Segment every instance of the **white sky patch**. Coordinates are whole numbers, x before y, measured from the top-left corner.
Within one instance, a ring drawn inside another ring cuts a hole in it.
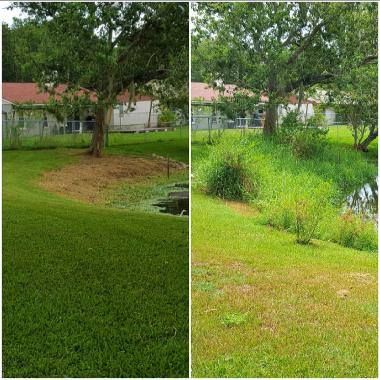
[[[0,1],[0,18],[1,22],[4,22],[10,26],[13,24],[13,18],[19,18],[24,19],[25,15],[21,13],[21,11],[20,10],[15,8],[11,10],[7,9],[11,4],[11,2],[5,1]]]

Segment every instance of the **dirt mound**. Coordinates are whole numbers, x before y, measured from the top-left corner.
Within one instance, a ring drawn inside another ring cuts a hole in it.
[[[149,158],[125,156],[105,156],[101,158],[94,158],[84,154],[77,163],[69,165],[57,170],[46,172],[41,179],[40,184],[43,188],[49,191],[87,202],[96,203],[104,201],[104,190],[120,182],[131,180],[135,181],[166,174],[167,172],[168,163],[166,159],[156,156]],[[172,172],[184,169],[187,165],[173,161],[169,161],[169,170]]]

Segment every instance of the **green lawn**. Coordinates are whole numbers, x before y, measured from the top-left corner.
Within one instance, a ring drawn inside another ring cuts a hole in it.
[[[296,244],[294,234],[263,225],[260,212],[247,204],[228,202],[193,191],[192,198],[192,376],[197,377],[377,377],[377,254],[359,251],[328,242],[314,239],[311,245]],[[197,168],[197,160],[208,154],[204,144],[204,135],[198,133],[192,148],[193,168]],[[350,145],[347,132],[342,130],[339,143],[346,147]],[[332,144],[337,143],[330,130],[329,138]]]
[[[188,373],[188,219],[165,215],[141,213],[89,205],[47,193],[38,187],[37,181],[42,172],[64,165],[75,159],[66,148],[53,150],[13,151],[3,152],[3,376],[8,377],[186,377]],[[111,147],[108,153],[137,154],[162,154],[168,152],[171,159],[187,158],[187,138],[172,137],[144,145],[144,141]]]

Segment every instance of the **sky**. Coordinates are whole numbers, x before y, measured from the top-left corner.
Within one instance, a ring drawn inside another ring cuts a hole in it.
[[[22,18],[20,11],[17,9],[9,10],[5,9],[10,5],[11,5],[11,2],[5,1],[0,1],[0,18],[1,22],[4,22],[11,26],[13,18],[13,17]]]

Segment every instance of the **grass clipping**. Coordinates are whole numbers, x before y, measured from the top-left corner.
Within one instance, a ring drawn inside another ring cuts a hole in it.
[[[105,201],[105,190],[124,181],[137,181],[167,174],[168,170],[172,173],[183,169],[187,166],[181,163],[156,156],[150,158],[129,156],[105,156],[99,159],[86,155],[82,155],[79,162],[68,165],[60,169],[44,173],[40,183],[43,188],[51,192],[89,203],[101,203]]]

